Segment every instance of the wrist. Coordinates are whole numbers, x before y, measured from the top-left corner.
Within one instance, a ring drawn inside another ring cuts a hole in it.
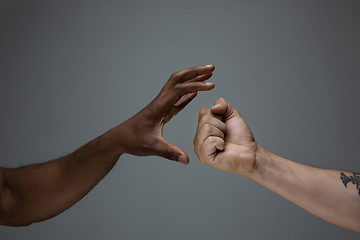
[[[123,135],[119,132],[118,126],[112,129],[111,129],[96,139],[97,140],[102,152],[107,155],[118,155],[119,157],[126,152],[125,148],[122,146],[125,145],[121,143],[118,138]]]
[[[263,178],[266,173],[268,168],[273,164],[273,154],[265,149],[261,146],[258,143],[257,150],[255,156],[255,161],[254,166],[252,170],[249,174],[248,177],[253,180],[261,178]]]

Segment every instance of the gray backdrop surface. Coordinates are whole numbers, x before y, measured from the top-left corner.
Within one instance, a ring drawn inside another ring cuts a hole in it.
[[[98,1],[90,0],[34,1],[0,0],[0,166],[13,167],[50,160],[67,154],[133,115],[154,98],[171,73],[192,66],[208,64],[217,65],[212,81],[217,85],[213,91],[200,93],[192,103],[165,126],[164,138],[188,152],[191,163],[187,166],[156,157],[137,157],[123,155],[109,175],[76,205],[53,219],[21,228],[0,227],[0,239],[187,239],[324,239],[359,238],[357,233],[329,224],[244,177],[216,170],[201,164],[194,153],[192,142],[196,128],[198,111],[204,107],[210,107],[218,97],[225,97],[245,118],[259,143],[267,149],[281,156],[309,165],[325,168],[360,171],[359,147],[360,57],[360,1],[244,1],[224,0],[220,1],[110,0]]]

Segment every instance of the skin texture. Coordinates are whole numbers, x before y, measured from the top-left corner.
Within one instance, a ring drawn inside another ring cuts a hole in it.
[[[211,109],[204,108],[200,111],[196,136],[194,140],[194,150],[201,162],[211,167],[245,176],[255,181],[313,214],[327,221],[339,226],[360,232],[360,198],[358,188],[360,176],[355,173],[315,168],[280,157],[266,150],[256,142],[250,129],[242,117],[224,98],[217,100]]]
[[[138,156],[147,156],[154,155],[188,164],[189,160],[188,155],[178,147],[166,142],[162,136],[163,126],[175,115],[185,107],[189,102],[195,98],[198,91],[207,91],[214,88],[214,84],[203,82],[211,77],[215,67],[211,65],[189,68],[175,73],[171,76],[155,99],[135,115],[126,121],[86,144],[71,154],[48,162],[13,169],[7,168],[0,168],[0,224],[8,226],[25,226],[51,218],[59,214],[83,198],[112,168],[122,154],[126,153]]]

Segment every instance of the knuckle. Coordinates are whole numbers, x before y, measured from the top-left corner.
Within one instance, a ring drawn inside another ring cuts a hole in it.
[[[217,100],[221,101],[226,102],[226,100],[222,97]]]
[[[186,92],[182,85],[178,83],[178,85],[177,83],[174,87],[174,90],[177,92],[180,97],[186,94]]]
[[[176,91],[179,91],[181,88],[181,84],[177,83],[178,84],[174,85],[173,89]]]
[[[207,123],[205,123],[203,127],[203,131],[208,134],[210,134],[212,132],[213,128],[213,126],[211,124]]]
[[[174,72],[171,76],[171,78],[178,78],[179,76],[179,72]]]
[[[208,114],[205,114],[202,119],[204,123],[205,122],[207,125],[211,120],[212,118],[213,117]]]
[[[204,115],[208,113],[209,109],[206,108],[202,108],[200,111],[200,115]]]

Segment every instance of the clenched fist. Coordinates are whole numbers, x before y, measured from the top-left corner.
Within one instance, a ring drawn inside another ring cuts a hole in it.
[[[197,130],[194,140],[194,150],[201,162],[211,167],[221,170],[236,173],[247,176],[253,170],[256,163],[256,153],[258,149],[258,145],[254,138],[252,133],[248,126],[240,114],[224,99],[220,98],[215,102],[214,106],[210,109],[205,108],[200,111]]]

